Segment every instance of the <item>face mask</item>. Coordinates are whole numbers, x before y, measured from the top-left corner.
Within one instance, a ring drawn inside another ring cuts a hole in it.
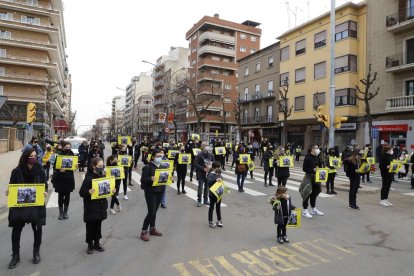
[[[35,165],[37,161],[36,157],[29,157],[27,161],[27,163],[31,165]]]
[[[394,153],[394,151],[392,149],[390,152],[390,155],[393,155]]]
[[[319,155],[320,153],[320,149],[316,149],[315,151],[315,155]]]
[[[210,151],[210,147],[208,146],[206,146],[205,149],[206,152]]]
[[[156,157],[154,160],[154,164],[157,166],[159,166],[162,160],[162,158],[160,157]]]
[[[104,168],[102,167],[96,167],[95,170],[99,176],[102,176],[104,171]]]
[[[119,162],[113,161],[112,164],[112,166],[117,166],[117,163]]]
[[[66,153],[70,153],[71,151],[71,149],[65,149],[64,152]]]
[[[186,150],[183,148],[179,150],[182,152],[184,152]]]

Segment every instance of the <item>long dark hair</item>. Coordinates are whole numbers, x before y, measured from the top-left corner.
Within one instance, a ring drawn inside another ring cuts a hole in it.
[[[18,167],[23,168],[27,168],[27,164],[29,156],[34,152],[36,152],[37,153],[35,149],[33,148],[27,148],[22,154],[19,160]]]
[[[107,164],[105,165],[110,166],[112,166],[112,161],[118,157],[115,155],[110,155],[107,159]]]
[[[358,160],[359,151],[358,149],[354,149],[351,154],[350,157],[347,158],[347,160],[348,160],[354,164],[357,164]]]
[[[103,159],[98,157],[99,158],[93,158],[90,164],[90,167],[88,168],[90,172],[93,172],[94,170],[94,166],[96,166],[101,160],[103,163]]]

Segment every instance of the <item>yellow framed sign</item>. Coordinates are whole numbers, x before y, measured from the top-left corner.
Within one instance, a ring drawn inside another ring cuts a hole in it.
[[[9,208],[24,207],[45,206],[45,199],[44,195],[45,191],[45,184],[8,184],[8,199],[7,203]]]
[[[248,164],[250,161],[250,155],[248,154],[240,154],[239,157],[239,163],[242,164]]]
[[[190,136],[192,140],[200,140],[200,135],[198,134],[191,134],[191,136]]]
[[[152,155],[153,154],[148,154],[146,161],[149,162],[150,162]]]
[[[56,169],[72,170],[76,170],[77,169],[78,161],[78,156],[71,156],[57,155],[56,162]]]
[[[301,208],[297,208],[294,210],[292,210],[290,217],[289,216],[288,221],[286,227],[289,228],[300,228],[301,226],[301,220],[302,210]]]
[[[148,151],[148,147],[144,146],[142,146],[141,149],[142,152],[147,152]]]
[[[399,161],[392,161],[390,164],[389,172],[392,173],[396,173],[401,169],[402,165],[403,164]]]
[[[162,144],[164,148],[169,148],[170,144],[168,143],[164,143]]]
[[[131,136],[118,136],[118,144],[121,145],[127,145],[131,144]]]
[[[253,171],[255,169],[255,165],[253,161],[251,159],[249,163],[248,162],[248,167],[249,171]]]
[[[376,161],[375,162],[375,157],[367,157],[367,159],[366,159],[368,164],[373,165],[374,165]]]
[[[178,163],[181,164],[191,164],[191,154],[184,154],[180,153],[178,156]]]
[[[109,166],[105,168],[106,174],[106,176],[110,176],[115,178],[116,179],[123,179],[125,178],[125,174],[124,167],[120,166]]]
[[[104,177],[106,178],[101,178],[93,179],[92,182],[92,188],[94,191],[91,195],[91,199],[93,200],[105,198],[109,197],[113,195],[112,191],[115,189],[115,178],[113,177]]]
[[[362,163],[358,170],[359,173],[366,173],[370,171],[371,167],[372,166],[368,163],[364,163],[366,162]]]
[[[172,177],[171,172],[170,170],[161,169],[157,169],[156,171],[155,169],[155,177],[153,182],[153,186],[171,185],[172,181]]]
[[[132,156],[128,155],[118,155],[118,166],[130,167],[132,164]]]
[[[341,159],[337,157],[335,157],[329,156],[329,165],[330,167],[339,168],[341,167]]]
[[[173,165],[174,161],[170,160],[162,160],[160,164],[159,169],[172,171],[173,169]]]
[[[225,147],[229,149],[233,148],[232,147],[232,143],[228,142],[226,144],[225,142]]]
[[[279,167],[294,167],[293,156],[280,156],[279,159]]]
[[[221,182],[216,182],[210,189],[211,192],[217,197],[217,201],[219,201],[221,200],[223,195],[225,191],[225,185],[223,181],[219,181]]]
[[[215,154],[218,155],[224,155],[226,154],[226,150],[225,147],[216,147],[215,150]]]
[[[328,174],[329,174],[329,170],[326,168],[319,168],[316,170],[315,181],[316,182],[327,182]]]
[[[274,158],[269,158],[269,168],[273,168],[274,166]]]
[[[193,155],[196,156],[201,152],[202,152],[202,150],[198,148],[193,148],[192,151],[193,151]]]
[[[177,154],[179,154],[179,151],[177,150],[169,150],[167,155],[168,159],[174,159]]]

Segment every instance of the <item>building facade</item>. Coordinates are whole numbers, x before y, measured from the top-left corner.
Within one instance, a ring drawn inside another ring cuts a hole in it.
[[[251,21],[246,21],[241,24],[221,19],[217,13],[212,17],[206,15],[187,31],[186,38],[188,40],[190,52],[189,57],[190,67],[189,74],[192,93],[195,93],[200,101],[195,103],[197,109],[190,106],[186,116],[186,121],[188,128],[188,132],[194,133],[199,132],[204,140],[210,139],[217,136],[232,140],[235,139],[235,129],[234,102],[237,97],[237,60],[241,59],[259,50],[260,48],[261,29],[257,27],[261,24]]]
[[[292,113],[288,120],[288,142],[307,147],[310,143],[327,144],[327,131],[317,120],[315,116],[317,106],[324,105],[329,109],[330,65],[330,13],[326,13],[279,36],[280,44],[280,87],[288,90],[286,108],[292,107]],[[348,116],[348,122],[342,124],[342,128],[335,130],[335,145],[339,145],[342,150],[347,144],[356,143],[357,129],[365,127],[363,123],[359,123],[358,118],[364,108],[363,102],[358,100],[355,86],[360,84],[359,80],[365,77],[366,67],[366,2],[356,4],[350,2],[336,8],[335,27],[335,116]],[[279,112],[279,120],[283,121],[283,114]]]
[[[367,0],[368,12],[368,37],[367,44],[369,51],[367,51],[367,64],[372,64],[372,71],[378,74],[373,89],[380,88],[378,95],[371,102],[371,108],[374,119],[373,124],[378,133],[374,135],[375,146],[382,144],[388,144],[406,147],[410,151],[414,151],[414,0]],[[360,134],[362,139],[369,142],[369,130],[367,125]]]
[[[63,5],[61,0],[11,1],[1,0],[0,5],[0,94],[8,97],[6,104],[0,111],[0,126],[14,126],[22,129],[26,123],[26,107],[29,102],[37,104],[37,119],[33,124],[34,134],[41,131],[53,136],[55,121],[60,121],[59,125],[67,122],[70,106],[70,78],[65,53],[66,43],[63,13]]]
[[[109,141],[110,139],[110,131],[111,129],[110,118],[104,117],[105,118],[100,118],[96,120],[94,128],[97,138],[102,140],[103,141]]]
[[[137,102],[135,106],[135,111],[137,115],[136,123],[137,125],[137,132],[136,136],[139,140],[140,142],[146,135],[146,137],[150,137],[152,135],[150,126],[151,126],[152,121],[153,117],[153,109],[154,111],[153,103],[153,99],[152,94],[144,94],[139,97],[138,96]]]
[[[238,96],[241,107],[241,118],[243,127],[244,139],[250,141],[255,140],[260,142],[264,137],[273,142],[280,143],[280,135],[278,125],[278,112],[279,108],[278,104],[279,92],[278,94],[279,78],[280,56],[279,41],[244,58],[238,60]]]
[[[111,123],[111,139],[115,138],[119,134],[125,134],[126,132],[126,128],[124,124],[125,101],[125,95],[120,95],[122,96],[117,96],[113,97],[112,102]]]

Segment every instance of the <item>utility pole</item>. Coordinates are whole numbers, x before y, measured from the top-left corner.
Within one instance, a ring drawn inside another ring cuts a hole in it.
[[[334,126],[335,110],[335,77],[334,73],[335,65],[335,0],[331,0],[330,28],[331,33],[330,34],[330,82],[329,105],[329,115],[330,119],[329,132],[328,147],[333,149],[335,141],[335,130]]]

